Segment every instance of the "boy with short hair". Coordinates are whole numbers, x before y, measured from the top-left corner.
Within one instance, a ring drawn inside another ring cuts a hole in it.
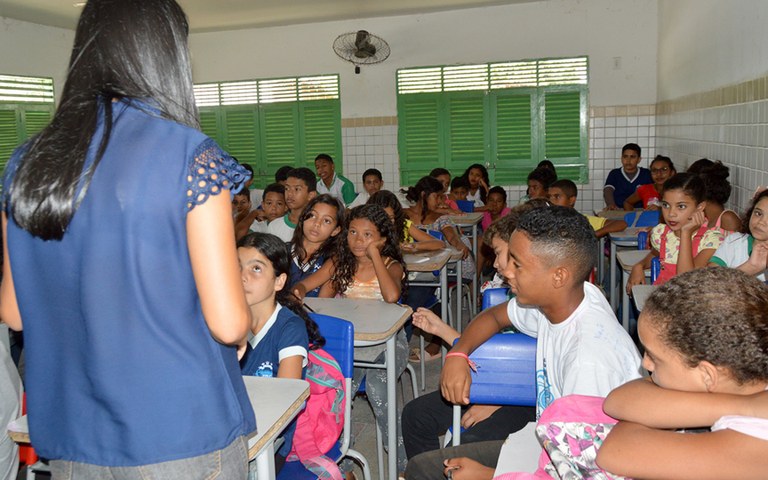
[[[285,201],[285,187],[279,183],[274,183],[267,186],[264,191],[262,198],[262,205],[260,210],[255,210],[252,223],[251,222],[250,229],[251,232],[267,232],[269,222],[281,217],[286,213],[287,209]]]
[[[562,179],[553,183],[548,190],[548,199],[551,204],[564,207],[575,208],[578,192],[576,184],[572,181],[567,179]],[[623,220],[611,220],[601,217],[588,215],[584,214],[592,227],[595,231],[595,235],[600,238],[612,232],[618,232],[627,229],[627,223]]]
[[[641,160],[641,147],[635,143],[628,143],[622,147],[622,155],[621,159],[622,167],[611,170],[607,176],[603,192],[606,209],[611,210],[618,210],[623,208],[624,201],[635,192],[638,186],[653,183],[650,171],[643,167],[638,167]],[[642,208],[642,201],[634,206]]]
[[[309,168],[303,167],[293,169],[288,173],[285,188],[285,202],[289,212],[282,216],[270,222],[266,232],[276,235],[285,242],[290,242],[299,219],[302,212],[311,199],[317,195],[317,182],[314,174]]]
[[[371,195],[381,190],[383,186],[383,181],[382,174],[378,169],[372,168],[368,168],[362,175],[364,191],[360,192],[357,196],[348,206],[349,210],[359,205],[363,205],[367,202]]]
[[[284,165],[276,170],[274,175],[275,183],[285,186],[287,178],[288,173],[295,167],[288,165]]]
[[[351,181],[344,177],[335,173],[335,165],[331,156],[321,153],[315,159],[315,164],[317,175],[320,179],[317,185],[317,194],[329,194],[337,198],[345,205],[349,204],[354,200],[356,195],[354,185]]]
[[[618,322],[606,299],[597,287],[584,281],[594,265],[596,238],[586,219],[573,209],[554,206],[533,209],[522,216],[509,241],[509,259],[504,274],[516,298],[482,312],[470,323],[446,359],[441,378],[441,392],[449,403],[468,404],[471,381],[470,368],[466,356],[501,329],[511,325],[526,334],[537,338],[536,364],[537,416],[555,399],[572,394],[578,394],[604,397],[614,388],[640,376],[640,357],[634,343]],[[410,460],[406,474],[408,480],[443,479],[444,469],[461,470],[462,478],[483,479],[492,477],[504,440],[457,446],[422,454]],[[536,437],[532,435],[525,441],[536,442]]]

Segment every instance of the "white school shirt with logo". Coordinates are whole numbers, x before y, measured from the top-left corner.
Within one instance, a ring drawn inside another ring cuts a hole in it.
[[[584,282],[584,298],[574,312],[564,321],[556,325],[551,324],[538,308],[518,305],[516,299],[508,301],[507,312],[514,327],[522,332],[537,339],[536,364],[537,399],[537,417],[553,400],[566,395],[577,394],[605,397],[611,390],[629,381],[640,377],[641,358],[632,340],[617,320],[604,296],[596,286]]]

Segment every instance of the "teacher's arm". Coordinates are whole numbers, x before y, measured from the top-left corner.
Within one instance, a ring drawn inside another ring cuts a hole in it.
[[[247,306],[241,280],[234,235],[234,229],[228,190],[222,190],[220,194],[210,197],[203,203],[194,207],[186,216],[187,240],[193,273],[205,321],[213,337],[222,344],[238,344],[246,338],[251,322],[250,312]]]
[[[11,262],[8,249],[7,238],[7,218],[6,213],[2,213],[2,222],[3,256],[4,259],[2,276],[3,280],[0,286],[0,320],[5,323],[12,329],[18,331],[22,330],[22,321],[18,306],[12,274],[11,267]]]

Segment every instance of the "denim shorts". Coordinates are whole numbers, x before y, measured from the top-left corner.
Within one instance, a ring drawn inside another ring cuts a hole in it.
[[[223,449],[195,457],[133,467],[109,467],[62,460],[52,460],[50,464],[53,480],[100,480],[104,479],[125,480],[172,480],[176,479],[223,480],[245,480],[248,474],[247,443],[245,436],[241,436]]]

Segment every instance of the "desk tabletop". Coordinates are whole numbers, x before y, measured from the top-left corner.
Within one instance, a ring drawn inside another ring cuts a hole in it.
[[[298,413],[309,395],[309,383],[303,380],[244,376],[243,380],[245,384],[248,396],[256,416],[257,433],[248,439],[249,458],[253,459],[267,444],[275,439]],[[8,436],[17,443],[30,443],[27,415],[25,415],[8,424]]]
[[[624,270],[630,271],[634,265],[646,257],[651,250],[623,250],[620,252],[616,252],[616,259]]]
[[[632,287],[632,294],[636,306],[638,311],[642,311],[646,302],[648,298],[653,292],[656,288],[656,286],[643,284],[645,285],[636,285]]]
[[[327,298],[307,298],[303,300],[311,309],[318,313],[343,319],[354,323],[355,341],[384,342],[399,330],[412,313],[412,309],[406,305],[387,303],[379,300],[361,299]]]
[[[264,448],[278,436],[299,412],[309,395],[309,383],[303,380],[278,378],[269,378],[249,376],[243,376],[249,399],[255,412],[258,433],[248,439],[249,459],[255,458]]]
[[[616,210],[607,210],[595,210],[594,213],[597,216],[611,220],[623,220],[626,214],[636,212],[642,212],[642,209],[636,209],[633,211],[626,211],[622,209]]]
[[[643,231],[647,232],[651,230],[651,227],[631,227],[619,232],[614,232],[609,234],[611,240],[616,241],[636,241],[638,233]]]
[[[470,226],[478,224],[482,221],[485,212],[474,212],[470,213],[456,215],[451,215],[450,218],[453,223],[459,226]]]
[[[451,248],[445,248],[440,250],[408,253],[403,255],[408,271],[415,272],[429,272],[442,269],[453,257],[455,250]]]

